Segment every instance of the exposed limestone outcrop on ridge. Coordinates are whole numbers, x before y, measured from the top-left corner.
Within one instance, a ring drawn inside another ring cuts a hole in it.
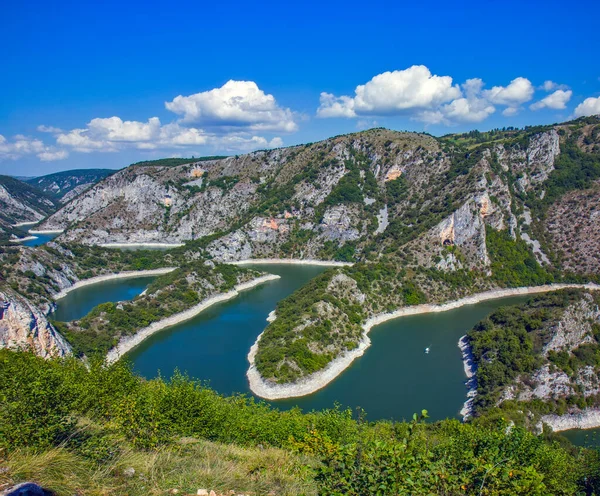
[[[584,366],[570,375],[550,363],[546,363],[530,375],[521,377],[503,393],[501,401],[516,399],[520,401],[528,401],[535,398],[547,401],[556,398],[573,396],[580,391],[585,397],[600,394],[600,378],[596,369],[590,365]],[[560,318],[548,328],[549,339],[540,352],[547,358],[550,352],[564,352],[571,354],[582,345],[595,343],[593,324],[600,325],[600,310],[591,294],[584,292],[579,300],[565,308]]]

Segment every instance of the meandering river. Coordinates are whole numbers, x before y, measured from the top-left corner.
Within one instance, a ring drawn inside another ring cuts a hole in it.
[[[281,408],[301,407],[306,410],[331,407],[337,402],[346,407],[365,409],[369,419],[392,418],[397,419],[408,418],[415,412],[427,408],[433,420],[458,416],[466,395],[464,373],[457,341],[472,326],[499,306],[524,301],[527,297],[512,297],[473,305],[442,313],[412,316],[390,321],[375,327],[371,332],[372,346],[339,377],[325,388],[310,396],[271,402]],[[279,301],[323,271],[325,267],[293,265],[257,265],[253,268],[279,274],[282,278],[241,293],[237,298],[212,306],[193,319],[165,330],[149,338],[128,355],[136,371],[145,377],[170,376],[176,369],[209,383],[211,387],[224,394],[238,392],[250,394],[246,378],[248,350],[267,323],[266,318]],[[103,282],[74,290],[59,302],[53,318],[65,321],[81,318],[99,303],[132,299],[143,291],[153,278],[142,277]],[[428,346],[430,353],[423,352]]]

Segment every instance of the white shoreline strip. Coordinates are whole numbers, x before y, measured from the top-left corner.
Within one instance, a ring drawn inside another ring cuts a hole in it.
[[[36,236],[28,236],[26,237],[14,239],[10,239],[11,242],[16,243],[21,243],[26,241],[38,239],[38,237]]]
[[[93,278],[78,281],[71,286],[62,290],[54,296],[54,300],[58,300],[66,296],[70,292],[79,288],[98,283],[118,279],[133,278],[157,275],[163,275],[176,270],[176,267],[167,267],[158,269],[135,271],[130,271],[93,277]]]
[[[130,351],[150,336],[166,328],[191,319],[209,307],[215,304],[238,296],[241,291],[249,289],[266,282],[273,280],[279,279],[280,275],[268,274],[247,282],[236,285],[233,290],[226,293],[217,295],[207,299],[192,307],[185,311],[170,316],[162,320],[153,323],[137,332],[133,335],[122,338],[117,345],[108,352],[106,359],[106,364],[111,364],[117,361],[125,354]]]
[[[12,225],[12,227],[20,227],[29,225],[33,225],[37,224],[41,222],[41,220],[37,220],[39,221],[34,221],[20,222]]]
[[[248,259],[236,261],[228,261],[222,262],[228,264],[235,265],[258,264],[285,264],[304,265],[327,266],[352,266],[352,263],[336,261],[301,259],[291,259],[270,258],[266,259]]]
[[[275,384],[262,378],[256,368],[255,363],[255,358],[262,333],[251,347],[248,357],[250,364],[247,375],[251,391],[256,395],[265,399],[272,400],[303,396],[316,392],[326,386],[345,370],[357,358],[362,356],[371,343],[368,334],[372,327],[403,316],[442,312],[489,300],[522,295],[541,293],[573,288],[579,289],[600,290],[600,285],[591,284],[555,284],[533,287],[525,287],[491,290],[439,305],[433,304],[424,304],[401,308],[393,312],[381,314],[368,319],[363,326],[363,336],[357,348],[338,357],[331,362],[323,369],[295,383],[287,384]]]
[[[182,243],[172,243],[150,242],[145,243],[139,242],[141,243],[104,243],[97,245],[104,248],[122,248],[137,247],[144,248],[142,247],[155,248],[175,248],[180,247],[185,245]]]
[[[477,389],[476,366],[474,362],[472,352],[467,339],[467,335],[463,335],[458,342],[458,346],[461,351],[464,371],[467,378],[466,385],[468,390],[466,399],[460,413],[464,422],[473,414],[473,407],[474,399],[477,394]]]
[[[30,229],[28,232],[31,234],[54,234],[54,233],[58,234],[64,232],[64,229],[58,229],[38,230],[34,230]]]

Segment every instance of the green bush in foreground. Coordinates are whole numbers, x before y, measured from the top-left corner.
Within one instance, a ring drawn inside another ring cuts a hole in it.
[[[318,463],[305,467],[316,481],[319,493],[325,495],[410,494],[592,494],[599,489],[599,458],[596,452],[562,445],[558,442],[535,436],[521,428],[507,429],[506,422],[481,419],[472,424],[463,424],[453,419],[427,425],[422,417],[416,417],[410,422],[368,422],[353,419],[350,411],[339,408],[304,414],[299,410],[281,411],[243,396],[225,397],[179,374],[169,381],[158,379],[147,381],[133,374],[129,366],[120,362],[108,368],[94,362],[87,367],[78,360],[44,360],[27,353],[16,353],[3,350],[0,354],[0,449],[4,449],[10,464],[11,454],[22,457],[23,449],[41,456],[61,446],[100,471],[123,454],[123,441],[139,453],[160,452],[180,440],[192,438],[235,445],[241,448],[275,447],[310,458]]]

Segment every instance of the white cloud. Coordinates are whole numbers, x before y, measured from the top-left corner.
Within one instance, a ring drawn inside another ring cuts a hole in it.
[[[134,121],[124,121],[118,117],[114,116],[110,118],[98,118],[92,119],[85,129],[76,129],[58,135],[57,140],[58,145],[70,147],[77,151],[87,153],[96,151],[113,152],[129,147],[145,149],[170,148],[191,145],[202,145],[207,143],[207,136],[201,129],[182,127],[176,123],[161,126],[159,119],[155,117],[151,118],[146,122]]]
[[[208,135],[201,130],[202,129],[181,127],[178,123],[172,123],[164,126],[160,129],[160,134],[156,144],[159,147],[199,145],[205,145],[208,141]]]
[[[109,142],[101,139],[97,139],[91,136],[89,129],[73,129],[73,130],[59,134],[57,137],[56,141],[58,145],[69,147],[77,151],[87,153],[96,151],[111,152],[117,151],[117,148]]]
[[[0,160],[9,159],[15,160],[25,156],[34,154],[43,161],[61,160],[67,157],[68,153],[56,149],[45,145],[41,140],[21,135],[16,135],[10,141],[2,135],[0,135]]]
[[[486,119],[490,115],[495,112],[495,107],[491,105],[483,99],[476,99],[460,98],[452,102],[444,107],[444,113],[449,119],[464,122],[480,122]]]
[[[179,95],[170,102],[164,103],[167,109],[182,117],[181,122],[185,124],[199,124],[208,128],[222,128],[226,130],[232,128],[244,128],[250,131],[272,131],[293,132],[298,129],[293,112],[289,109],[280,107],[273,96],[264,92],[252,81],[238,81],[230,80],[221,87],[187,96]]]
[[[338,96],[325,92],[321,93],[317,116],[322,118],[337,117],[349,118],[376,115],[407,115],[412,119],[431,124],[439,124],[450,125],[458,123],[473,123],[485,120],[496,111],[496,105],[506,106],[502,114],[509,116],[518,113],[522,104],[532,99],[535,90],[531,82],[523,77],[517,77],[506,86],[495,86],[488,90],[483,90],[484,82],[478,78],[470,79],[460,86],[453,84],[452,77],[433,75],[427,67],[420,65],[399,71],[387,72],[377,75],[365,84],[356,87],[354,96]],[[555,104],[558,94],[551,103]],[[556,85],[549,80],[548,84]]]
[[[51,126],[41,125],[39,125],[36,129],[40,132],[57,134],[63,132],[63,130],[59,128]]]
[[[520,109],[519,107],[507,107],[502,111],[502,115],[506,117],[514,116],[515,115],[519,113]]]
[[[283,145],[283,141],[278,136],[269,141],[265,137],[257,136],[248,137],[237,135],[229,135],[227,136],[215,136],[210,139],[210,144],[215,147],[222,150],[232,152],[246,152],[259,149],[277,148]]]
[[[270,148],[279,148],[284,146],[284,142],[283,142],[282,138],[278,137],[274,137],[274,138],[270,140],[269,145]]]
[[[16,159],[26,155],[44,152],[45,146],[43,142],[39,140],[21,135],[15,135],[11,141],[7,140],[4,136],[0,135],[0,158],[7,159]]]
[[[331,93],[322,92],[320,95],[320,105],[317,111],[317,116],[323,118],[347,117],[346,118],[356,117],[356,114],[354,110],[354,99],[350,97],[346,96],[337,97]]]
[[[596,115],[600,115],[600,97],[590,97],[585,99],[582,103],[577,106],[574,111],[574,116],[576,117]]]
[[[483,92],[483,96],[492,103],[502,105],[506,105],[510,107],[516,107],[528,101],[533,97],[534,89],[533,85],[528,79],[521,77],[516,77],[507,87],[499,86],[495,86],[490,89]]]
[[[349,117],[373,115],[395,115],[404,114],[413,109],[422,110],[430,109],[459,97],[461,92],[457,85],[452,85],[452,77],[432,75],[427,67],[420,65],[401,70],[379,74],[365,84],[356,87],[354,97],[345,96],[337,97],[328,93],[321,93],[320,106],[316,113],[318,117]]]
[[[62,160],[68,158],[69,154],[66,150],[56,150],[54,151],[45,151],[38,154],[37,153],[37,157],[42,161],[51,161]]]
[[[465,96],[454,100],[448,104],[442,107],[442,111],[448,120],[462,122],[481,122],[495,112],[495,107],[485,99],[481,97],[484,82],[478,78],[474,78],[466,81],[462,86]]]
[[[468,79],[461,87],[463,91],[460,97],[447,104],[441,106],[435,110],[429,110],[423,111],[417,114],[413,119],[432,124],[438,124],[451,125],[457,123],[481,122],[495,112],[495,107],[482,97],[482,89],[484,84],[482,80],[478,78]]]
[[[550,80],[546,80],[543,84],[543,85],[538,88],[548,92],[550,92],[556,90],[568,90],[569,88],[568,86],[563,84],[559,84]]]
[[[138,142],[149,141],[155,138],[160,131],[161,125],[160,120],[156,117],[150,118],[147,123],[136,121],[124,121],[118,117],[114,116],[109,118],[96,118],[91,120],[88,124],[89,133],[93,136],[97,136],[109,141],[115,141]]]
[[[224,134],[208,133],[201,129],[192,127],[185,127],[176,122],[162,125],[157,118],[150,118],[148,122],[130,121],[123,121],[117,117],[93,119],[85,129],[75,129],[57,136],[57,144],[71,148],[76,151],[87,153],[100,151],[105,152],[114,152],[128,148],[135,148],[145,150],[174,149],[192,146],[206,145],[218,150],[239,152],[262,148],[274,148],[282,146],[284,141],[279,137],[275,137],[268,141],[265,137],[247,134],[243,132]]]
[[[552,93],[541,100],[530,105],[530,109],[536,111],[545,108],[556,109],[560,110],[566,108],[566,104],[570,99],[572,95],[572,90],[557,90]]]

